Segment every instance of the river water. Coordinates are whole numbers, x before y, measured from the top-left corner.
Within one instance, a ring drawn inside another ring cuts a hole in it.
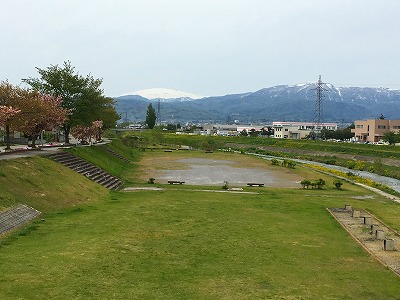
[[[361,177],[369,179],[387,186],[400,193],[400,180],[388,177],[383,176],[365,171],[354,170],[349,168],[321,163],[317,162],[298,159],[289,159],[301,163],[311,164],[321,166],[329,169],[336,170],[347,173],[347,172],[351,172]],[[274,158],[277,159],[282,159],[282,157],[276,157],[267,155],[263,155],[254,153],[248,153],[262,158],[270,160]]]

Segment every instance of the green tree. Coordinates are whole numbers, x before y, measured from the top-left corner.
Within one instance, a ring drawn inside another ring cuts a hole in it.
[[[383,138],[383,140],[387,142],[392,145],[399,141],[400,140],[399,135],[392,131],[391,131],[384,133]]]
[[[155,125],[156,121],[157,118],[155,109],[153,108],[152,104],[149,104],[147,109],[146,118],[146,123],[150,129],[153,129]]]
[[[248,136],[248,133],[246,129],[244,129],[240,132],[240,136]]]
[[[303,189],[307,188],[308,189],[311,184],[311,181],[309,180],[303,180],[299,183],[301,184]]]
[[[34,90],[48,94],[52,94],[56,97],[61,96],[62,100],[62,107],[70,110],[70,114],[68,118],[62,126],[67,144],[69,142],[69,134],[72,127],[79,125],[89,125],[96,120],[104,120],[104,129],[114,127],[119,117],[113,106],[113,99],[104,96],[103,91],[100,87],[102,83],[102,79],[95,79],[92,75],[83,76],[76,72],[70,61],[65,61],[62,67],[55,65],[51,65],[46,69],[36,68],[40,76],[39,78],[33,78],[23,79],[24,82],[31,86]]]
[[[336,189],[341,190],[341,188],[343,184],[344,183],[340,180],[338,179],[333,182],[333,183],[336,188]]]

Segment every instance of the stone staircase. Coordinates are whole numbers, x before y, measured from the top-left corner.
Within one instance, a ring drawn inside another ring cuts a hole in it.
[[[4,233],[22,225],[30,221],[41,214],[40,212],[33,208],[23,204],[18,205],[12,208],[2,212],[0,212],[0,235]]]
[[[122,180],[112,175],[100,168],[86,161],[79,157],[73,155],[68,152],[61,151],[54,154],[47,156],[55,161],[56,161],[85,176],[91,180],[96,182],[111,190],[115,190],[124,183]]]
[[[130,163],[130,160],[126,158],[118,153],[109,148],[109,147],[105,145],[101,145],[100,147],[104,150],[108,152],[114,156],[128,163]]]

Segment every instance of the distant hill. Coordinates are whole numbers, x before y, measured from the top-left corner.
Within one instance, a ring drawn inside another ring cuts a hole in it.
[[[243,123],[269,123],[275,121],[313,121],[315,116],[315,84],[311,84],[283,85],[266,88],[253,92],[195,99],[189,97],[175,98],[160,102],[161,121],[169,121],[173,118],[175,122],[225,122],[236,119]],[[324,122],[352,122],[357,119],[377,118],[382,114],[389,119],[400,119],[400,90],[394,90],[386,88],[337,87],[326,84],[324,93],[322,118]],[[147,107],[151,102],[156,109],[159,98],[150,99],[137,95],[126,95],[115,98],[117,111],[125,118],[125,112],[129,121],[140,121],[145,119]]]

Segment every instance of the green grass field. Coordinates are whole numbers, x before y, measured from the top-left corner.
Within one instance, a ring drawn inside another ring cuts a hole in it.
[[[31,186],[35,176],[41,175],[42,184],[51,184],[56,170],[59,177],[69,175],[54,186],[75,183],[72,195],[76,202],[63,205],[50,205],[39,196],[32,203],[46,208],[45,221],[37,220],[26,228],[0,239],[0,299],[260,299],[400,299],[400,278],[376,261],[357,244],[326,210],[326,207],[342,207],[346,204],[367,209],[396,229],[400,231],[400,206],[376,194],[373,199],[356,199],[352,197],[372,195],[368,190],[346,183],[343,191],[336,190],[331,183],[323,190],[286,189],[254,188],[250,190],[261,192],[256,195],[193,191],[193,187],[171,187],[166,185],[162,191],[110,192],[84,179],[78,184],[74,173],[43,158],[34,158],[2,163],[0,187],[7,191],[7,203],[3,202],[4,207],[22,200],[28,194],[20,192],[16,197],[6,183],[8,179],[17,180],[20,186]],[[12,171],[27,164],[36,175],[23,177]],[[61,189],[52,199],[56,203],[72,198],[61,195],[68,190]],[[323,177],[331,182],[332,178],[316,173],[315,178]],[[53,190],[49,187],[39,190],[43,193]],[[81,192],[87,201],[79,202]],[[145,152],[143,156],[152,156],[156,153]],[[128,173],[129,169],[119,171],[123,175]],[[138,167],[132,164],[133,173]],[[296,166],[296,172],[301,172],[301,168]]]

